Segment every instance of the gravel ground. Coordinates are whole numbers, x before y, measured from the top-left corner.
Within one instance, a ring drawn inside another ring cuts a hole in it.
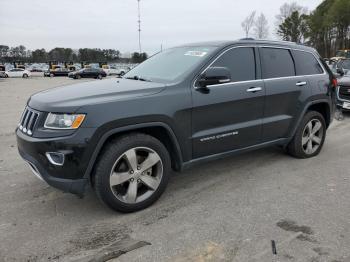
[[[350,171],[349,167],[350,151],[350,115],[345,115],[342,121],[335,120],[329,130],[324,149],[318,157],[306,160],[297,160],[286,155],[278,148],[265,149],[197,166],[180,174],[175,173],[166,191],[159,201],[146,210],[127,215],[114,212],[98,202],[93,192],[89,191],[83,199],[56,190],[37,179],[18,155],[14,131],[29,94],[60,85],[70,84],[75,81],[65,78],[47,78],[38,77],[27,79],[0,79],[0,232],[0,261],[104,261],[108,259],[116,261],[263,261],[350,262]],[[272,239],[275,244],[277,254],[272,254]]]

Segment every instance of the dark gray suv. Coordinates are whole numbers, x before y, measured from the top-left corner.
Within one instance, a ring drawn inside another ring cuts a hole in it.
[[[33,95],[28,102],[16,131],[19,152],[35,174],[52,186],[82,196],[86,185],[91,185],[101,200],[111,208],[124,212],[131,212],[145,208],[157,200],[165,189],[172,169],[178,171],[198,163],[268,146],[278,145],[284,147],[288,153],[297,158],[307,158],[315,156],[321,151],[326,135],[326,131],[332,120],[333,114],[336,82],[332,74],[314,49],[293,43],[268,41],[240,40],[241,41],[199,43],[172,48],[155,55],[128,72],[124,77],[106,80],[81,83],[49,90]]]

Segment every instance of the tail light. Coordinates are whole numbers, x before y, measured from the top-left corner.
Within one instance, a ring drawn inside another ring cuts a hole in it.
[[[332,84],[335,89],[338,85],[338,82],[336,78],[333,78],[332,80]]]

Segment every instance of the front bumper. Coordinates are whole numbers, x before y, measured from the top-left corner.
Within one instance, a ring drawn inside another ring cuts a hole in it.
[[[336,105],[339,110],[346,111],[350,111],[350,108],[349,107],[344,105],[345,104],[349,105],[350,104],[350,100],[346,99],[344,99],[340,98],[339,91],[339,86],[337,89],[337,98]],[[350,90],[350,87],[349,88]]]
[[[34,175],[35,175],[40,179],[44,181],[51,186],[58,189],[62,190],[62,191],[71,193],[76,194],[80,196],[83,196],[85,191],[85,187],[88,183],[88,179],[83,178],[81,179],[66,179],[58,178],[51,176],[47,172],[39,163],[39,162],[29,155],[24,152],[19,150],[19,153],[24,160],[28,163],[30,168]]]
[[[53,187],[57,188],[64,191],[80,195],[83,195],[86,186],[89,182],[89,178],[85,176],[85,173],[94,148],[90,140],[93,134],[95,129],[85,128],[80,128],[77,132],[70,136],[53,138],[36,138],[25,135],[19,130],[16,131],[18,150],[20,155],[30,166],[34,174],[36,175]],[[54,165],[47,156],[46,152],[57,152],[64,154],[65,160],[63,165]]]

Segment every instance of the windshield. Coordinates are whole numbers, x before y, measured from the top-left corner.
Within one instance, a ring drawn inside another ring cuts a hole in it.
[[[350,60],[345,60],[341,63],[341,67],[344,69],[348,69],[349,71],[350,67]]]
[[[131,78],[136,80],[141,79],[146,79],[150,81],[170,83],[175,81],[197,65],[207,57],[216,48],[207,46],[208,47],[181,47],[169,49],[159,53],[151,57],[139,65],[128,72],[124,77],[127,78]]]

